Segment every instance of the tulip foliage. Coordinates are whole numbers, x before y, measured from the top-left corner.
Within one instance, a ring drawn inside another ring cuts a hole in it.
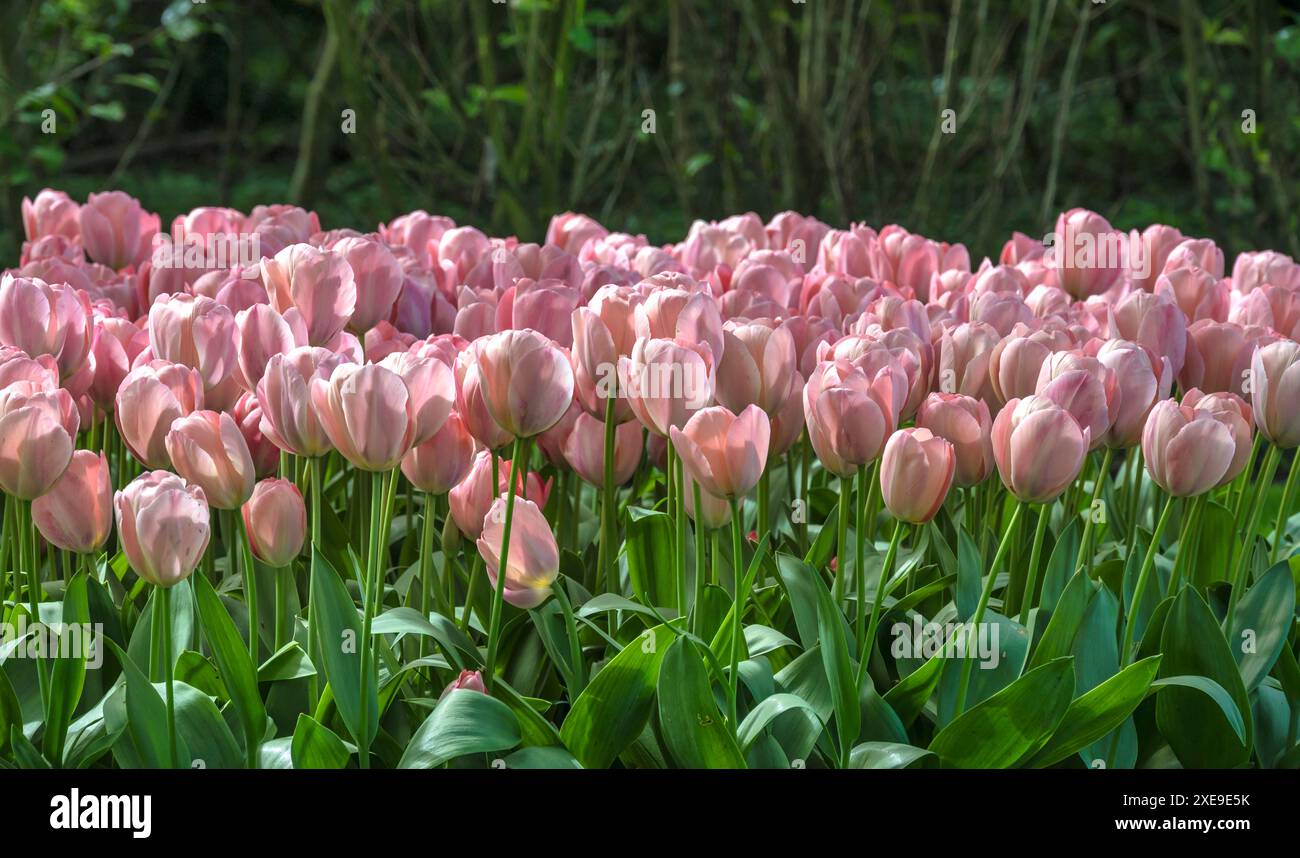
[[[1216,244],[1159,224],[1127,235],[1083,209],[1062,214],[1048,243],[1016,233],[995,261],[897,227],[836,229],[794,212],[697,223],[682,242],[659,247],[571,212],[554,217],[542,244],[493,236],[417,210],[369,232],[323,228],[314,213],[283,205],[195,210],[170,226],[118,191],[79,202],[50,189],[25,202],[23,257],[0,278],[0,591],[0,763],[7,767],[722,767],[729,768],[1300,766],[1296,607],[1300,389],[1300,265],[1274,251],[1241,253],[1229,271]],[[182,240],[251,246],[238,265],[159,252]]]

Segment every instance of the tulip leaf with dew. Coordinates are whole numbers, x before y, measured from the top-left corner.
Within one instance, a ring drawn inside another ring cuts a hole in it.
[[[865,742],[854,747],[851,752],[848,769],[902,769],[914,767],[925,768],[937,765],[937,756],[931,751],[903,743],[887,742]]]
[[[504,764],[506,769],[582,769],[580,763],[562,747],[554,746],[535,746],[521,748],[504,758]]]
[[[243,732],[245,752],[250,767],[257,758],[257,746],[262,739],[266,720],[266,710],[259,692],[257,674],[249,657],[249,651],[215,590],[203,574],[192,577],[203,627],[205,640],[215,660]]]
[[[905,726],[910,725],[924,708],[938,685],[948,660],[944,658],[942,653],[938,653],[901,678],[899,682],[885,692],[884,699],[891,707]]]
[[[318,623],[318,638],[325,676],[332,690],[334,701],[346,727],[358,745],[368,745],[378,731],[378,698],[373,671],[365,670],[366,688],[362,688],[361,651],[361,620],[356,607],[335,568],[322,553],[314,548],[315,556],[312,566],[312,603],[310,607],[312,621]],[[369,711],[364,723],[368,725],[365,737],[359,736],[363,706]]]
[[[318,673],[307,654],[296,641],[291,641],[272,654],[258,669],[257,682],[282,682],[314,676]]]
[[[1050,615],[1045,627],[1034,647],[1029,664],[1031,669],[1059,657],[1070,655],[1086,612],[1096,592],[1085,570],[1080,569],[1072,575]]]
[[[791,715],[790,719],[802,718],[809,729],[820,732],[822,725],[819,714],[814,707],[798,695],[787,693],[775,693],[760,700],[749,712],[741,723],[737,731],[737,738],[743,751],[748,752],[755,742],[776,719],[791,712],[798,712],[800,715]]]
[[[1046,767],[1065,759],[1119,728],[1145,698],[1159,668],[1160,657],[1156,656],[1136,662],[1104,682],[1081,695],[1071,702],[1060,725],[1045,746],[1036,753],[1028,763],[1030,767]]]
[[[459,670],[482,666],[482,659],[472,640],[453,622],[441,614],[433,614],[427,619],[416,610],[408,607],[398,607],[387,610],[372,621],[372,634],[412,634],[431,637],[435,640],[453,665]]]
[[[676,634],[665,626],[660,625],[644,631],[630,642],[596,674],[573,705],[561,727],[560,734],[565,745],[584,768],[606,768],[638,737],[651,714],[660,667],[665,653]]]
[[[625,555],[628,574],[635,597],[646,605],[660,605],[675,604],[675,583],[672,572],[673,542],[673,521],[664,513],[632,507],[627,510],[627,536],[625,544]]]
[[[454,688],[441,699],[415,733],[396,767],[406,769],[424,769],[435,768],[453,759],[470,754],[491,753],[505,751],[518,745],[521,737],[518,722],[510,707],[498,700],[478,691]]]
[[[291,757],[294,769],[345,769],[354,749],[350,750],[348,745],[331,730],[304,713],[300,713],[293,734],[291,748]]]
[[[113,641],[105,641],[121,665],[125,684],[117,693],[123,694],[124,707],[118,709],[109,704],[105,704],[105,719],[109,722],[109,729],[113,730],[113,721],[125,722],[126,728],[114,746],[114,754],[123,768],[148,768],[159,769],[172,767],[167,730],[167,715],[163,697],[131,658]],[[177,735],[177,757],[180,764],[186,766],[191,758],[183,736]]]
[[[1296,585],[1289,564],[1285,561],[1276,564],[1257,580],[1241,598],[1228,637],[1229,648],[1236,660],[1247,692],[1253,691],[1271,670],[1287,640],[1296,606]]]
[[[818,609],[818,636],[821,642],[820,652],[833,703],[836,733],[839,747],[840,767],[847,765],[852,745],[857,739],[861,723],[861,715],[855,672],[850,655],[850,646],[843,616],[832,600],[831,594],[823,586],[817,589]]]
[[[1018,680],[987,699],[966,710],[938,733],[930,743],[929,749],[940,757],[943,766],[950,768],[1008,768],[1036,752],[1048,741],[1061,722],[1073,697],[1074,679],[1071,658],[1061,658],[1028,672]]]
[[[708,670],[698,645],[689,639],[679,637],[669,647],[663,658],[658,680],[658,706],[660,733],[668,750],[679,767],[697,769],[723,768],[728,769],[745,768],[745,760],[733,734],[733,727],[727,724],[715,701]]]
[[[71,653],[59,652],[53,662],[48,689],[43,742],[43,753],[53,761],[62,762],[66,735],[71,719],[81,699],[86,679],[86,659],[91,647],[101,645],[90,639],[82,637],[91,630],[86,583],[87,575],[83,572],[78,574],[68,583],[62,603],[62,621],[67,637],[60,644],[76,651]]]
[[[1029,656],[1030,633],[1024,626],[991,610],[986,610],[981,624],[973,630],[967,625],[953,633],[969,635],[965,644],[953,640],[952,658],[956,664],[960,663],[964,647],[973,667],[967,691],[965,704],[967,708],[1000,692],[1021,678]],[[937,727],[943,727],[953,720],[961,678],[961,670],[955,669],[946,671],[939,684]]]
[[[1205,693],[1185,687],[1171,687],[1158,697],[1156,707],[1156,722],[1174,752],[1185,767],[1228,768],[1243,764],[1249,759],[1252,733],[1247,692],[1236,663],[1210,608],[1195,590],[1188,586],[1176,597],[1166,620],[1161,642],[1164,657],[1161,668],[1161,679],[1178,676],[1204,677],[1226,690],[1238,715],[1233,716],[1222,700],[1208,699]],[[1244,721],[1244,732],[1237,721]]]

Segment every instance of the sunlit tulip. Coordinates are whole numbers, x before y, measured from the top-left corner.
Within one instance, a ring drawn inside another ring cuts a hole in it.
[[[1251,360],[1250,389],[1254,420],[1263,436],[1277,446],[1286,449],[1300,446],[1300,345],[1290,340],[1282,340],[1255,350]]]
[[[627,382],[629,404],[638,420],[653,434],[667,436],[671,428],[681,428],[691,416],[709,403],[713,395],[712,357],[706,348],[682,341],[659,339],[639,339],[634,346],[631,357],[620,360],[619,376]]]
[[[1068,411],[1082,427],[1088,430],[1093,448],[1100,446],[1118,414],[1120,390],[1115,371],[1095,358],[1075,352],[1058,352],[1049,356],[1040,369],[1036,395],[1050,399]]]
[[[684,506],[689,517],[698,524],[711,529],[718,529],[728,524],[731,520],[731,508],[727,501],[701,489],[699,493],[700,503],[698,510],[695,504],[695,482],[686,471],[686,476],[684,490]]]
[[[624,395],[618,389],[618,363],[620,358],[629,357],[636,341],[633,321],[636,297],[628,290],[606,285],[599,290],[588,305],[574,310],[571,321],[573,341],[572,354],[576,400],[591,415],[604,421],[608,396],[617,394],[614,417],[620,424],[634,417]]]
[[[79,424],[79,416],[73,399],[65,389],[51,388],[32,382],[18,381],[0,391],[0,491],[22,500],[32,500],[48,492],[69,465]]]
[[[474,346],[484,402],[493,419],[507,432],[516,437],[532,438],[558,422],[572,402],[574,384],[572,368],[565,353],[540,333],[528,329],[504,331],[476,342]]]
[[[469,472],[474,459],[475,443],[459,413],[452,411],[439,430],[426,440],[412,447],[402,459],[401,468],[404,475],[418,490],[438,495],[445,494],[464,479]]]
[[[115,415],[117,426],[125,443],[136,459],[149,468],[163,468],[171,466],[164,441],[173,421],[203,407],[204,401],[202,382],[197,370],[177,364],[156,360],[137,367],[126,376],[117,393]]]
[[[312,457],[321,455],[331,450],[331,443],[312,403],[311,387],[314,380],[328,380],[335,370],[346,362],[343,356],[323,348],[303,346],[282,355],[273,355],[268,362],[263,377],[257,386],[257,397],[262,409],[261,432],[282,450],[301,456]]]
[[[604,423],[582,411],[576,419],[563,448],[565,458],[569,465],[581,478],[594,485],[604,485]],[[631,477],[640,461],[643,445],[642,428],[636,421],[618,425],[614,435],[613,480],[616,485],[624,483]]]
[[[66,379],[83,366],[91,350],[94,336],[94,319],[88,295],[62,283],[48,283],[40,279],[21,277],[5,274],[0,279],[0,344],[20,348],[33,358],[49,354],[56,360],[61,377]]]
[[[363,237],[349,237],[335,243],[330,249],[344,258],[353,271],[355,284],[355,306],[348,323],[349,327],[359,334],[365,333],[381,321],[389,318],[404,282],[404,275],[400,263],[384,243]]]
[[[21,204],[21,211],[25,236],[30,242],[49,236],[62,236],[69,239],[78,239],[80,233],[78,204],[62,191],[46,188],[39,192],[33,200],[24,197]]]
[[[1228,469],[1220,479],[1218,485],[1224,485],[1232,481],[1244,470],[1250,459],[1254,437],[1254,420],[1251,406],[1238,396],[1228,392],[1205,394],[1194,388],[1184,394],[1181,404],[1197,410],[1211,413],[1231,430],[1235,446],[1234,457]]]
[[[257,483],[249,499],[243,504],[241,512],[252,552],[263,563],[276,568],[287,566],[301,552],[307,533],[307,516],[304,501],[298,488],[293,482],[285,479],[265,479]]]
[[[350,321],[357,306],[357,289],[352,268],[343,255],[330,251],[322,251],[305,244],[295,244],[281,250],[273,257],[260,260],[262,279],[273,307],[282,314],[294,310],[301,316],[311,346],[328,346]]]
[[[1155,285],[1156,294],[1169,296],[1179,307],[1190,322],[1208,319],[1221,322],[1226,321],[1229,308],[1229,290],[1226,282],[1199,268],[1179,268],[1161,275]]]
[[[131,265],[139,265],[150,258],[153,239],[161,225],[158,216],[144,211],[138,200],[120,191],[102,193],[91,193],[87,201],[79,210],[79,224],[82,245],[90,259],[116,270]]]
[[[994,420],[992,435],[994,459],[1003,483],[1019,500],[1029,503],[1046,503],[1055,500],[1078,476],[1090,444],[1090,434],[1063,408],[1045,397],[1030,396],[1008,401]]]
[[[972,486],[982,481],[992,472],[994,465],[991,434],[992,422],[987,404],[981,400],[959,394],[931,393],[923,402],[917,413],[916,424],[951,443],[955,454],[954,483],[960,487]]]
[[[659,288],[649,294],[634,310],[634,326],[638,338],[676,340],[696,346],[707,345],[714,366],[724,355],[725,347],[722,318],[718,307],[712,296],[704,292],[692,292],[677,288]]]
[[[457,381],[455,409],[462,417],[470,434],[487,449],[496,450],[514,441],[513,435],[498,424],[488,410],[477,360],[477,350],[468,348],[458,355],[454,369]]]
[[[1080,208],[1076,208],[1062,214],[1057,218],[1054,235],[1055,242],[1048,252],[1059,285],[1077,299],[1103,293],[1112,287],[1122,275],[1128,236],[1112,228],[1108,221],[1099,214]]]
[[[49,491],[36,498],[32,504],[32,517],[45,540],[58,548],[80,554],[97,552],[105,543],[112,527],[113,509],[113,495],[107,458],[103,454],[84,449],[73,453],[66,469]]]
[[[29,357],[23,350],[9,346],[0,346],[0,389],[18,381],[27,381],[32,382],[43,388],[54,388],[59,386],[59,376],[57,366],[51,356],[43,355],[36,358]]]
[[[106,412],[112,412],[115,408],[117,392],[129,372],[136,357],[149,346],[148,333],[131,322],[115,317],[106,317],[99,320],[92,350],[88,359],[91,368],[92,376],[89,392],[96,405]]]
[[[893,516],[905,522],[919,524],[930,521],[942,505],[953,482],[956,458],[953,445],[945,439],[924,428],[915,427],[897,430],[886,443],[880,465],[880,482],[884,504]]]
[[[750,405],[757,405],[771,417],[782,403],[788,391],[791,377],[796,370],[796,355],[794,339],[788,330],[773,323],[754,322],[742,324],[730,323],[724,331],[723,357],[717,365],[715,395],[718,402],[734,412],[738,412]]]
[[[414,352],[403,351],[390,354],[378,363],[401,377],[407,386],[416,420],[416,428],[412,443],[419,444],[433,436],[441,427],[451,412],[455,402],[455,380],[453,371],[447,364],[433,357],[423,357]]]
[[[1105,436],[1105,444],[1115,448],[1129,448],[1140,442],[1142,430],[1149,410],[1158,401],[1169,397],[1173,376],[1169,370],[1167,358],[1160,358],[1148,349],[1125,340],[1106,341],[1097,352],[1097,359],[1114,372],[1118,388],[1116,417]]]
[[[670,437],[684,468],[704,490],[718,497],[737,498],[746,494],[757,484],[766,464],[770,437],[770,420],[758,406],[751,405],[737,415],[720,406],[705,408],[690,418],[683,429],[672,427]]]
[[[1194,323],[1187,328],[1186,357],[1182,371],[1178,376],[1179,385],[1186,389],[1196,387],[1208,392],[1230,391],[1242,395],[1248,394],[1243,383],[1249,374],[1253,354],[1264,331],[1245,327],[1228,322],[1218,322],[1206,319]]]
[[[517,499],[513,506],[509,544],[506,554],[506,578],[504,584],[504,600],[520,609],[531,609],[544,603],[559,572],[559,550],[549,523],[535,503],[524,499]],[[506,497],[498,497],[485,517],[482,534],[477,540],[478,549],[485,562],[485,568],[493,589],[497,587],[497,578],[503,547]]]
[[[880,455],[889,436],[896,429],[894,398],[897,393],[889,368],[882,368],[872,376],[846,360],[819,363],[803,389],[803,406],[810,442],[819,459],[828,470],[841,477],[854,476],[859,466],[872,462]]]
[[[1198,410],[1168,399],[1156,404],[1148,417],[1142,436],[1143,459],[1148,473],[1156,484],[1173,496],[1184,497],[1200,495],[1221,484],[1235,458],[1236,448],[1232,430],[1208,410]]]
[[[329,379],[317,376],[311,383],[311,403],[330,442],[354,466],[366,471],[387,471],[395,468],[412,445],[417,426],[415,407],[406,384],[398,374],[380,365],[344,364],[335,369]]]
[[[176,472],[188,482],[202,487],[211,506],[217,509],[236,509],[246,501],[253,491],[256,475],[251,455],[237,424],[229,413],[200,410],[174,421],[166,437],[166,448]]]
[[[207,547],[210,536],[210,512],[203,490],[166,471],[154,470],[140,476],[114,495],[114,505],[118,536],[122,551],[137,575],[152,584],[165,588],[173,586],[186,578],[193,572]]]
[[[237,345],[237,358],[234,375],[241,388],[247,391],[255,391],[265,372],[267,364],[273,356],[286,353],[299,346],[306,345],[306,331],[298,317],[294,315],[298,330],[269,304],[256,304],[236,315]]]
[[[150,344],[155,358],[191,367],[199,371],[206,394],[227,380],[236,367],[236,321],[228,309],[210,298],[181,294],[160,296],[149,311],[149,330]]]
[[[1001,338],[992,326],[979,322],[959,325],[951,331],[941,335],[936,345],[935,370],[935,388],[942,392],[958,393],[987,401],[995,401],[990,373],[990,365],[994,350]]]

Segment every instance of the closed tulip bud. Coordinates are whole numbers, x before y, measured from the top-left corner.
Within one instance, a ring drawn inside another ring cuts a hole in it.
[[[770,416],[774,415],[789,389],[790,380],[796,369],[795,339],[787,329],[770,322],[751,322],[742,324],[729,323],[724,332],[723,356],[717,367],[715,395],[719,403],[736,413],[751,405],[757,405]]]
[[[144,211],[138,200],[120,191],[89,194],[87,202],[79,210],[79,224],[82,244],[89,258],[116,271],[130,265],[140,265],[150,258],[153,238],[161,228],[159,216]]]
[[[404,475],[418,490],[438,495],[447,493],[467,476],[474,460],[475,442],[459,414],[453,411],[434,435],[411,449],[402,459],[401,468]]]
[[[78,412],[70,394],[62,388],[51,388],[32,382],[18,381],[0,391],[0,490],[20,500],[32,500],[48,492],[69,465],[79,424]]]
[[[452,369],[444,362],[432,357],[423,357],[413,352],[403,351],[390,354],[379,363],[401,377],[408,389],[416,422],[413,444],[419,444],[433,436],[441,427],[451,412],[455,401],[455,379]]]
[[[736,498],[744,496],[757,484],[766,464],[770,437],[770,422],[766,414],[756,406],[750,405],[739,416],[720,406],[705,408],[690,418],[683,429],[672,427],[670,438],[685,470],[704,490],[717,497]]]
[[[872,376],[846,360],[820,363],[804,387],[803,396],[805,420],[811,444],[823,466],[836,475],[846,477],[854,475],[859,466],[872,462],[882,453],[885,442],[896,426],[894,399],[898,392],[894,383],[895,377],[888,368],[882,368]]]
[[[448,684],[440,695],[439,699],[445,697],[454,690],[461,690],[486,694],[486,687],[480,671],[465,669],[460,672],[457,678]]]
[[[771,436],[768,457],[770,461],[784,455],[798,442],[804,431],[805,423],[803,392],[805,385],[803,377],[796,371],[791,377],[788,391],[776,412],[771,418]]]
[[[187,578],[196,568],[206,549],[210,538],[210,512],[203,490],[195,485],[188,485],[179,477],[167,471],[154,470],[140,476],[114,495],[114,506],[118,535],[122,550],[132,568],[140,577],[157,586],[168,588]]]
[[[506,551],[506,578],[504,584],[504,600],[520,609],[530,609],[541,605],[550,594],[559,570],[559,550],[549,524],[536,504],[524,499],[516,499],[513,506],[509,548],[503,546],[506,498],[498,497],[485,517],[482,533],[477,542],[492,588],[496,588],[502,551]]]
[[[1050,356],[1041,366],[1036,395],[1048,398],[1067,410],[1081,426],[1089,431],[1092,446],[1096,447],[1102,444],[1119,411],[1119,387],[1115,372],[1095,358],[1073,352],[1058,352]]]
[[[331,450],[330,441],[312,403],[311,386],[316,379],[329,379],[335,370],[346,362],[346,357],[323,348],[303,346],[282,355],[273,355],[268,362],[264,374],[257,386],[257,397],[262,409],[261,432],[282,450],[297,455],[309,457],[319,456]]]
[[[1003,483],[1019,500],[1029,503],[1047,503],[1056,499],[1078,476],[1090,444],[1090,436],[1066,410],[1051,400],[1038,395],[1009,401],[994,419],[992,435],[994,459]]]
[[[66,379],[82,367],[89,355],[94,339],[94,318],[88,295],[63,283],[48,283],[40,279],[21,277],[6,274],[0,280],[0,344],[21,349],[34,358],[44,355],[51,355],[58,365],[60,377]]]
[[[1156,484],[1173,496],[1188,497],[1202,494],[1223,483],[1223,479],[1234,461],[1236,450],[1232,429],[1208,410],[1197,410],[1167,398],[1156,404],[1151,411],[1143,431],[1142,446],[1143,456],[1148,473]]]
[[[85,450],[78,450],[73,453],[66,469],[49,491],[34,500],[32,504],[32,517],[45,540],[58,548],[80,554],[93,553],[102,548],[110,533],[113,515],[113,496],[107,459],[104,454]]]
[[[395,468],[412,445],[417,425],[414,405],[406,384],[399,375],[380,365],[345,364],[338,367],[328,379],[317,377],[312,381],[311,400],[321,425],[334,447],[353,465],[365,471],[387,471]]]
[[[298,346],[306,345],[306,331],[296,314],[292,317],[297,323],[297,332],[289,321],[268,304],[255,304],[236,315],[237,341],[237,359],[234,374],[239,386],[247,391],[255,391],[265,372],[268,363],[273,356],[286,353]]]
[[[1077,208],[1059,215],[1055,228],[1055,242],[1048,252],[1050,266],[1054,268],[1058,284],[1075,298],[1081,300],[1107,291],[1121,278],[1123,271],[1121,247],[1127,244],[1128,236],[1113,229],[1107,220],[1099,214],[1083,209]]]
[[[956,457],[952,443],[924,428],[916,427],[897,430],[887,442],[881,459],[880,482],[884,504],[895,518],[913,524],[921,524],[930,521],[942,506],[954,477]]]
[[[994,350],[1001,340],[998,333],[992,326],[978,322],[957,325],[951,332],[946,332],[939,337],[936,346],[935,370],[936,388],[942,392],[959,393],[987,401],[996,401],[991,381],[990,366]]]
[[[238,509],[250,497],[257,479],[249,447],[230,413],[199,410],[174,421],[166,437],[166,448],[176,472],[189,482],[202,488],[211,506],[217,509]]]
[[[1004,403],[1014,398],[1022,398],[1035,392],[1042,365],[1053,352],[1053,342],[1050,336],[1037,332],[1021,335],[1013,334],[1001,340],[994,348],[990,358],[989,374],[992,391],[997,402]]]
[[[1171,371],[1178,377],[1185,363],[1188,344],[1188,322],[1181,310],[1168,295],[1159,296],[1148,292],[1134,291],[1124,298],[1112,309],[1109,336],[1122,338],[1150,348],[1157,356],[1169,358]]]
[[[572,358],[575,382],[575,398],[588,413],[603,420],[606,413],[607,400],[612,396],[616,397],[614,417],[620,423],[632,419],[633,415],[624,393],[619,390],[617,370],[619,359],[630,356],[636,340],[633,322],[633,313],[637,298],[630,290],[614,286],[605,286],[599,290],[588,306],[575,308],[571,321],[573,339]]]
[[[64,192],[47,188],[39,192],[33,201],[24,196],[21,206],[22,219],[26,238],[30,241],[36,241],[42,238],[56,235],[71,239],[79,239],[79,205]]]
[[[223,384],[234,370],[236,361],[236,322],[229,309],[206,297],[179,294],[160,296],[149,311],[149,335],[154,357],[194,368],[199,372],[206,393]]]
[[[1194,388],[1184,394],[1182,404],[1199,411],[1208,411],[1227,426],[1232,432],[1236,450],[1231,464],[1219,482],[1220,486],[1232,481],[1245,469],[1252,453],[1254,422],[1251,406],[1235,394],[1224,392],[1205,394]]]
[[[706,346],[697,346],[687,342],[662,339],[639,339],[634,346],[631,357],[620,359],[619,377],[626,380],[630,405],[638,420],[653,434],[666,437],[672,428],[680,428],[713,398],[713,357]]]
[[[952,443],[956,460],[954,482],[960,487],[971,486],[983,481],[992,471],[994,467],[991,433],[992,421],[987,404],[980,400],[958,394],[931,393],[923,403],[917,413],[917,425]]]
[[[280,251],[272,258],[263,258],[260,262],[262,277],[272,307],[283,314],[293,309],[301,316],[310,345],[328,346],[350,321],[357,305],[357,290],[353,270],[343,255],[329,251],[322,251],[305,244],[293,244]]]
[[[99,320],[92,350],[88,359],[92,374],[89,392],[96,405],[106,412],[114,412],[117,393],[137,356],[149,346],[148,333],[129,321],[111,316]]]
[[[1157,294],[1167,296],[1179,307],[1190,322],[1208,319],[1221,322],[1226,320],[1229,308],[1229,289],[1226,281],[1217,278],[1212,274],[1199,268],[1179,268],[1163,274],[1156,281],[1155,290]]]
[[[1173,376],[1169,369],[1167,358],[1160,358],[1148,349],[1124,340],[1109,340],[1101,346],[1097,353],[1097,359],[1114,372],[1118,388],[1116,417],[1105,437],[1105,443],[1112,448],[1129,448],[1140,442],[1142,430],[1151,407],[1158,401],[1169,397]]]
[[[578,415],[564,446],[564,456],[570,466],[581,478],[594,485],[604,485],[604,441],[605,423],[583,412]],[[629,480],[640,462],[643,445],[642,428],[637,422],[628,422],[618,426],[615,431],[613,466],[613,477],[615,485],[620,485]]]
[[[304,501],[296,485],[287,479],[266,479],[257,483],[250,498],[242,507],[241,512],[253,554],[266,565],[277,568],[287,566],[301,552],[307,533],[307,515]]]
[[[500,427],[515,437],[531,438],[551,427],[561,419],[573,400],[574,382],[572,369],[568,358],[562,350],[539,332],[527,330],[507,330],[474,343],[480,383],[487,410]]]
[[[495,450],[513,442],[514,436],[499,425],[488,410],[484,394],[481,374],[478,366],[476,350],[470,348],[461,353],[456,359],[455,370],[457,381],[456,409],[462,416],[471,435],[487,449]]]
[[[695,346],[707,346],[715,366],[724,355],[725,345],[721,313],[716,302],[711,295],[704,292],[693,292],[678,288],[659,288],[649,294],[634,310],[634,326],[638,339],[658,339],[677,340]]]
[[[202,383],[197,370],[159,360],[136,367],[125,377],[117,393],[115,416],[118,429],[128,448],[138,461],[150,468],[164,468],[171,465],[166,446],[166,437],[174,421],[202,408],[204,403]]]
[[[344,258],[354,273],[356,304],[347,326],[356,333],[363,334],[380,322],[389,318],[402,288],[405,276],[400,263],[387,246],[378,241],[363,237],[348,237],[334,244],[331,250]]]
[[[1185,389],[1196,387],[1208,392],[1230,391],[1244,396],[1248,394],[1243,383],[1250,372],[1252,356],[1257,345],[1265,345],[1259,341],[1264,332],[1227,322],[1217,322],[1206,319],[1194,323],[1187,328],[1186,357],[1182,372],[1178,376],[1179,383]]]
[[[1255,350],[1251,359],[1250,390],[1254,419],[1264,437],[1277,446],[1286,449],[1300,446],[1300,345],[1290,340],[1282,340]]]
[[[256,395],[250,393],[243,393],[232,408],[231,413],[247,445],[254,464],[256,474],[259,479],[274,475],[278,470],[281,450],[261,432],[262,410]]]
[[[476,539],[482,531],[484,519],[495,499],[507,491],[511,462],[503,459],[497,460],[497,484],[493,487],[491,454],[484,449],[475,455],[468,474],[452,488],[448,495],[450,512],[460,532],[468,537]],[[537,473],[531,471],[525,480],[520,474],[516,482],[514,494],[535,503],[539,508],[544,508],[548,499],[551,481],[543,483]]]

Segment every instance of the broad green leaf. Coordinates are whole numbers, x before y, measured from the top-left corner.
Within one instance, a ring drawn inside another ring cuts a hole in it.
[[[684,638],[679,638],[670,645],[660,668],[658,680],[658,705],[660,729],[667,747],[679,767],[696,769],[745,768],[745,760],[725,719],[719,711],[712,692],[708,669],[697,644]]]
[[[844,629],[843,617],[826,587],[818,587],[818,636],[821,641],[820,649],[834,707],[836,728],[840,749],[841,760],[847,762],[852,744],[859,735],[861,716],[855,677]]]
[[[153,685],[123,650],[115,642],[105,641],[119,659],[125,678],[125,705],[123,714],[126,724],[126,731],[119,741],[129,742],[128,748],[133,758],[146,768],[171,768],[165,703]],[[179,734],[177,740],[177,763],[187,767],[190,757]]]
[[[628,575],[637,598],[645,605],[672,604],[675,598],[675,583],[672,578],[672,564],[663,561],[673,555],[673,520],[665,513],[632,507],[627,510],[627,536],[625,544],[625,556]]]
[[[216,769],[235,769],[243,765],[241,750],[229,728],[209,696],[185,683],[177,681],[173,684],[174,706],[178,745],[184,752],[180,758],[180,765],[193,768]],[[160,698],[165,699],[166,683],[154,683],[154,689]]]
[[[204,638],[215,660],[243,731],[246,752],[252,754],[263,736],[266,720],[266,711],[258,688],[257,679],[247,646],[213,587],[203,574],[192,577],[204,631]]]
[[[982,587],[981,574],[982,564],[977,544],[960,526],[957,531],[958,537],[958,578],[956,587],[955,598],[958,619],[964,622],[970,619],[977,607]]]
[[[420,612],[408,607],[396,607],[388,610],[372,620],[372,634],[410,634],[433,637],[457,669],[482,666],[482,658],[473,641],[452,621],[438,613],[426,618]]]
[[[746,752],[774,720],[785,713],[793,711],[802,712],[810,727],[817,730],[821,728],[820,716],[812,705],[797,695],[786,693],[775,693],[761,700],[743,719],[738,730],[738,738],[742,747]]]
[[[1029,665],[1031,669],[1042,665],[1053,659],[1070,655],[1077,634],[1095,590],[1084,570],[1080,570],[1071,577],[1058,597],[1042,635],[1035,646]]]
[[[1228,639],[1230,649],[1237,662],[1247,692],[1253,691],[1271,670],[1290,632],[1295,614],[1296,588],[1288,562],[1275,563],[1240,599]]]
[[[282,682],[316,675],[317,671],[304,650],[296,641],[290,641],[273,654],[258,668],[257,682]]]
[[[921,712],[937,687],[947,661],[942,654],[937,654],[902,679],[885,693],[884,699],[898,715],[904,726],[910,725]]]
[[[294,731],[291,747],[291,757],[294,769],[342,769],[347,767],[351,752],[345,743],[331,730],[304,713],[300,713]]]
[[[521,748],[505,758],[505,767],[509,769],[578,769],[582,768],[576,759],[563,748],[558,746],[535,746]]]
[[[398,768],[413,769],[435,768],[453,759],[469,754],[499,752],[513,747],[521,741],[518,723],[511,709],[500,701],[480,692],[463,689],[454,689],[441,699],[411,739],[398,764]]]
[[[357,609],[336,570],[323,553],[313,547],[316,556],[312,568],[312,591],[311,620],[319,625],[319,640],[325,674],[332,690],[337,708],[349,732],[358,745],[368,745],[377,733],[379,716],[377,691],[372,671],[365,671],[367,688],[362,689],[360,648],[361,622]],[[363,704],[368,710],[366,737],[360,737],[361,713]]]
[[[50,645],[59,651],[49,654],[61,656],[51,659],[50,681],[48,690],[43,745],[44,755],[51,760],[61,763],[68,727],[81,697],[86,678],[86,658],[97,644],[92,640],[86,640],[84,633],[90,630],[90,619],[85,572],[81,572],[74,576],[66,588],[62,604],[62,626],[57,635],[50,634]]]
[[[865,742],[854,747],[850,756],[849,769],[899,769],[908,768],[922,761],[932,761],[937,759],[932,751],[902,743],[884,742]]]
[[[1046,745],[1036,753],[1028,765],[1032,767],[1046,767],[1062,760],[1105,736],[1122,724],[1144,699],[1159,667],[1160,657],[1156,656],[1135,663],[1071,702],[1060,724]]]
[[[1055,612],[1058,601],[1062,596],[1076,571],[1075,566],[1082,538],[1079,516],[1073,516],[1057,537],[1045,570],[1039,604],[1041,609]]]
[[[1233,697],[1222,685],[1204,676],[1183,675],[1163,677],[1152,682],[1152,688],[1156,690],[1182,688],[1193,689],[1207,696],[1218,708],[1240,742],[1244,743],[1246,727],[1245,723]]]

